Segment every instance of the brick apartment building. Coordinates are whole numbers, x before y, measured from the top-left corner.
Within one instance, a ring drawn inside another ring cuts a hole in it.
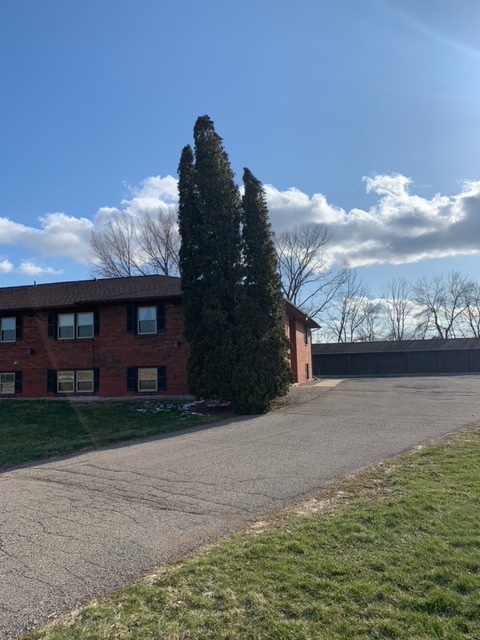
[[[0,288],[0,397],[40,398],[51,397],[86,396],[113,397],[155,395],[179,396],[188,394],[187,377],[188,344],[183,335],[183,310],[179,278],[160,276],[139,276],[135,277],[104,279]],[[302,384],[309,379],[312,371],[310,329],[319,326],[290,303],[285,303],[285,327],[291,343],[290,357],[294,380]]]

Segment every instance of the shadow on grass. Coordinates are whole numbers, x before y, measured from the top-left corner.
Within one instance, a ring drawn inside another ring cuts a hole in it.
[[[179,435],[188,435],[203,430],[249,419],[248,417],[230,417],[223,419],[221,415],[193,414],[181,410],[181,405],[155,399],[127,403],[121,402],[81,403],[38,401],[4,401],[0,403],[0,435],[2,442],[0,450],[0,473],[21,467],[36,466],[57,460],[65,460],[95,449],[126,447],[145,441],[152,441]]]

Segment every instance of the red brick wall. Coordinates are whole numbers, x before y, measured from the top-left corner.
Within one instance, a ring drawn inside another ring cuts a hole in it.
[[[167,388],[152,395],[188,395],[187,380],[187,365],[189,349],[183,335],[183,308],[181,304],[166,303],[166,331],[153,335],[133,335],[126,332],[126,304],[103,305],[99,309],[99,335],[94,338],[65,340],[48,338],[48,311],[36,311],[23,314],[23,338],[15,343],[0,343],[0,372],[22,371],[23,380],[22,391],[17,397],[44,397],[67,394],[47,393],[47,370],[99,369],[99,387],[97,395],[102,397],[147,396],[152,394],[127,391],[127,367],[149,367],[166,366],[167,376]],[[304,323],[293,317],[285,317],[285,327],[291,343],[290,360],[295,382],[305,383],[312,375],[311,339],[308,331],[308,344],[305,344]],[[306,377],[306,363],[309,369],[309,378]]]
[[[289,337],[291,345],[290,358],[292,371],[294,375],[294,381],[302,384],[312,379],[312,366],[311,339],[310,332],[308,329],[307,338],[307,345],[305,342],[304,323],[293,317],[289,317]],[[308,378],[306,374],[306,366],[308,363]]]
[[[0,343],[0,372],[23,371],[22,393],[17,397],[43,397],[57,395],[47,392],[47,370],[99,369],[99,397],[118,397],[135,394],[127,389],[127,367],[152,366],[166,366],[167,376],[167,390],[157,392],[153,395],[184,395],[189,392],[186,385],[187,375],[188,346],[183,336],[183,310],[180,304],[166,303],[166,331],[153,335],[135,335],[126,333],[126,304],[104,305],[99,308],[99,335],[94,338],[67,340],[56,340],[48,337],[48,311],[37,311],[23,314],[23,338],[15,343]],[[144,397],[148,393],[137,394]],[[180,346],[173,346],[178,341]]]

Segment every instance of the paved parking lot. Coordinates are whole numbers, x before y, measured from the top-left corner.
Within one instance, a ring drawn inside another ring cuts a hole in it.
[[[345,380],[330,391],[325,385],[305,392],[304,401],[260,417],[234,419],[222,424],[82,454],[0,474],[0,639],[15,638],[28,627],[46,622],[49,616],[62,612],[138,577],[204,543],[244,527],[348,473],[480,420],[480,375],[460,376]]]

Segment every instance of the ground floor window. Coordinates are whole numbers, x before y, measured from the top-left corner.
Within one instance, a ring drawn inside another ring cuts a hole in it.
[[[60,393],[73,393],[74,389],[74,378],[75,376],[74,371],[59,371],[57,374],[57,391]]]
[[[305,366],[305,378],[308,380],[310,377],[310,368],[309,363],[306,363]]]
[[[80,371],[59,371],[57,374],[57,391],[60,393],[84,393],[93,392],[94,388],[94,374],[93,370],[84,370]]]
[[[167,389],[166,374],[166,366],[160,366],[156,367],[127,367],[127,390],[142,393],[159,391]]]
[[[94,388],[94,374],[93,370],[89,370],[85,371],[76,371],[76,391],[80,393],[83,392],[93,392]]]
[[[157,368],[138,368],[138,391],[157,391]]]
[[[15,373],[0,373],[0,394],[15,394]]]
[[[51,370],[47,371],[47,391],[54,393],[93,393],[98,391],[99,375],[98,369],[90,370],[63,370],[59,371]]]

